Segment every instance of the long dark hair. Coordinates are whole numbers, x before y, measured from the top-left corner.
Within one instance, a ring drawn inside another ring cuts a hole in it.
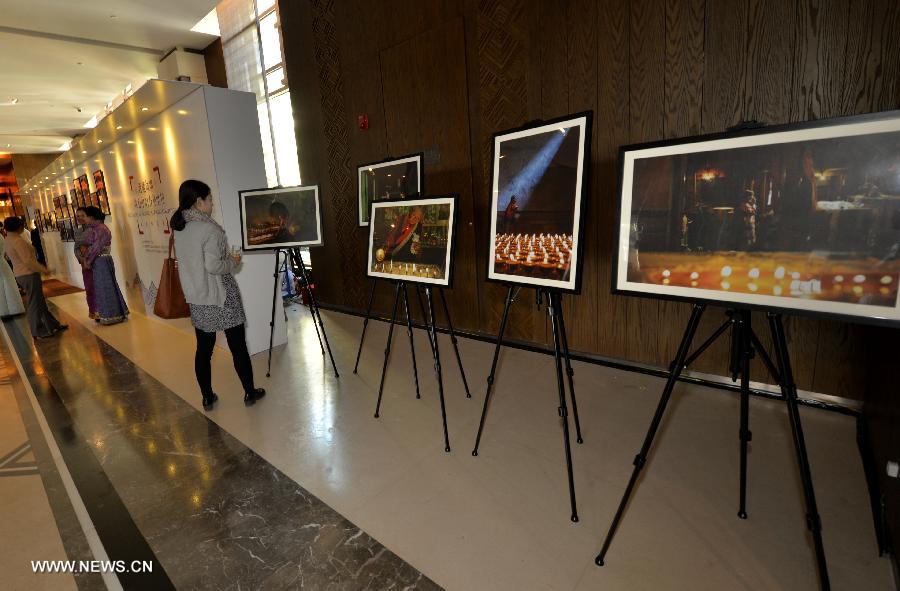
[[[206,199],[211,193],[210,187],[205,183],[198,180],[190,179],[185,181],[180,185],[179,192],[179,206],[172,216],[170,222],[170,227],[179,232],[186,227],[186,222],[183,216],[183,212],[191,208],[200,199]]]

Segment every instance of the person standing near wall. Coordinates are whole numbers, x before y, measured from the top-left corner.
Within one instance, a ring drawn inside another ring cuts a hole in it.
[[[35,219],[33,223],[33,227],[30,231],[30,241],[35,250],[36,255],[36,259],[41,265],[46,265],[46,261],[41,237],[41,233],[37,225],[37,220]]]
[[[91,273],[94,294],[96,319],[103,325],[115,324],[123,321],[127,318],[129,311],[116,279],[114,262],[111,253],[111,232],[104,222],[105,216],[100,209],[94,206],[84,208],[86,223],[83,241],[87,249],[82,258],[83,270]]]
[[[25,291],[27,300],[26,311],[29,326],[33,337],[37,339],[49,338],[68,328],[68,326],[60,323],[49,310],[43,294],[41,273],[49,273],[48,269],[37,261],[34,247],[23,238],[25,227],[23,220],[17,217],[7,217],[3,224],[8,234],[6,245],[7,253],[12,263],[16,281]]]
[[[6,240],[0,233],[0,284],[0,317],[8,317],[23,314],[25,310],[24,306],[17,284],[14,273],[10,265],[6,264]]]
[[[89,248],[85,241],[87,230],[88,219],[84,207],[79,207],[75,213],[77,225],[74,238],[74,254],[82,269],[82,274],[85,292],[89,313],[89,318],[100,321],[97,313],[93,273],[93,269],[84,267],[84,258]]]
[[[254,386],[253,372],[245,335],[245,314],[238,285],[231,273],[240,265],[240,256],[229,253],[225,231],[211,216],[213,205],[210,187],[201,181],[185,180],[179,188],[179,206],[169,222],[175,233],[175,247],[180,281],[190,312],[197,339],[197,349],[195,357],[195,372],[201,392],[203,409],[210,410],[219,397],[212,391],[211,376],[211,359],[218,331],[224,331],[236,371],[244,389],[244,404],[250,406],[265,395],[265,390]]]

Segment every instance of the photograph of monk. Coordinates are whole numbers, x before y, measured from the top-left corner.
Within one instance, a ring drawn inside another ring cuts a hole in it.
[[[368,276],[448,286],[451,281],[451,269],[455,227],[456,195],[412,200],[373,202],[371,212],[372,220],[369,227]]]
[[[579,253],[578,248],[583,200],[584,169],[589,145],[590,114],[586,114],[559,121],[495,135],[490,255],[489,260],[489,278],[508,282],[576,291],[578,286]]]
[[[365,226],[369,225],[370,206],[372,202],[382,200],[419,198],[422,194],[422,154],[417,154],[395,159],[358,166],[358,192],[359,226]]]
[[[318,246],[322,244],[318,185],[310,186],[244,191],[240,192],[243,244],[244,250],[256,250],[302,246]]]
[[[644,149],[625,148],[622,203],[618,249],[617,287],[624,290],[876,318],[900,319],[897,288],[900,281],[900,117],[888,120],[840,125]]]

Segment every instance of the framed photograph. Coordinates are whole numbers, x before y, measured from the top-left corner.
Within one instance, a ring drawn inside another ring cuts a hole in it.
[[[375,201],[420,198],[424,193],[423,164],[423,154],[419,153],[400,158],[384,160],[379,162],[357,166],[359,226],[363,227],[369,225],[370,204]]]
[[[622,147],[620,155],[621,169],[612,288],[621,293],[752,308],[830,316],[873,322],[900,323],[898,288],[900,281],[900,111]]]
[[[110,215],[111,211],[109,205],[108,194],[105,185],[105,178],[102,170],[98,169],[92,173],[95,188],[97,205],[96,206],[106,215]]]
[[[452,280],[452,268],[458,195],[414,199],[400,199],[375,201],[371,203],[368,248],[367,276],[450,287]]]
[[[489,245],[488,279],[538,288],[549,288],[572,293],[580,292],[582,256],[582,221],[588,196],[587,185],[591,140],[592,112],[586,112],[512,130],[496,133],[493,138],[492,198]]]
[[[85,207],[90,205],[89,199],[90,191],[90,187],[87,174],[79,176],[75,181],[75,185],[80,197],[79,207]]]
[[[259,250],[305,246],[319,246],[323,244],[321,226],[321,214],[318,185],[302,186],[239,191],[241,219],[242,245],[244,250]]]
[[[74,215],[74,210],[81,206],[79,203],[79,191],[74,188],[70,190],[70,198],[69,200],[71,204],[73,211]]]
[[[39,231],[41,233],[45,232],[43,216],[40,209],[34,209],[34,222],[36,227]]]

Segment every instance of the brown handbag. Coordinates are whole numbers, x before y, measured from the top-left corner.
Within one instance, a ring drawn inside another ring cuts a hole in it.
[[[154,314],[162,318],[170,319],[190,317],[190,310],[183,293],[178,272],[177,261],[174,255],[174,234],[170,234],[168,256],[163,265],[162,272],[154,305]]]

